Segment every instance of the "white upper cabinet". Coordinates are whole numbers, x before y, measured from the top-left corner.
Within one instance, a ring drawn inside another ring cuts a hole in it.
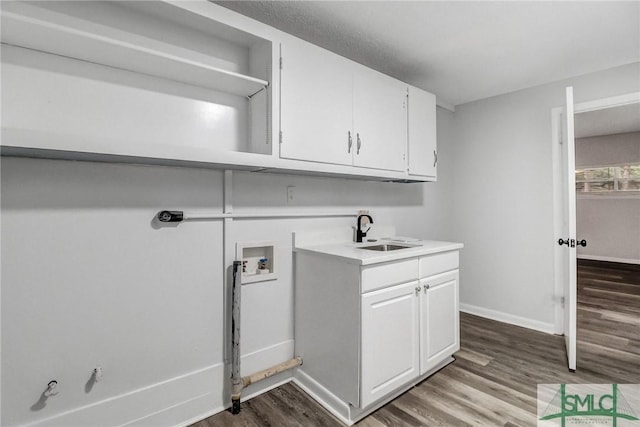
[[[407,85],[399,81],[365,67],[359,66],[354,71],[354,114],[355,148],[354,165],[365,167],[398,171],[405,170],[406,155],[405,155],[407,136]]]
[[[407,115],[406,103],[407,85],[389,77],[306,42],[291,38],[282,44],[281,95],[281,135],[280,154],[282,158],[355,166],[377,169],[404,172],[406,167]]]
[[[0,11],[3,108],[0,151],[1,155],[256,170],[285,171],[391,181],[434,181],[435,177],[435,109],[433,96],[412,88],[408,95],[408,85],[321,48],[203,0],[189,1],[100,2],[96,1],[3,2]]]
[[[409,158],[408,167],[409,174],[434,178],[434,181],[437,176],[437,149],[436,126],[436,100],[434,95],[415,87],[409,86],[408,105],[408,154]]]
[[[352,148],[349,144],[352,128],[353,100],[352,63],[346,59],[302,40],[292,39],[281,46],[282,61],[281,66],[281,133],[280,156],[284,158],[345,165],[352,165]],[[351,136],[352,145],[355,139]]]

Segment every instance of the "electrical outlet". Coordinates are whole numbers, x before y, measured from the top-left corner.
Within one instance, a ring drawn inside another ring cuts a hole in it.
[[[287,189],[287,204],[293,204],[295,200],[295,186],[288,186]]]

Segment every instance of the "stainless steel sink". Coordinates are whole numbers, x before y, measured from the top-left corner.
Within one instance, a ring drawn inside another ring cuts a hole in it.
[[[387,244],[377,244],[379,245],[365,246],[359,248],[362,249],[374,251],[392,251],[402,249],[416,247],[414,246],[407,245]]]

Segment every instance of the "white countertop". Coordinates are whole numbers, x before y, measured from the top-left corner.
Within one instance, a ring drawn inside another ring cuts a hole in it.
[[[293,250],[296,252],[308,253],[327,256],[336,257],[346,262],[361,265],[368,265],[428,255],[448,251],[461,249],[464,245],[461,243],[427,240],[396,241],[383,239],[380,239],[374,242],[369,241],[361,243],[345,242],[335,242],[324,244],[310,244],[296,245]],[[379,244],[385,244],[410,245],[413,247],[389,251],[379,251],[360,249],[364,246],[378,245]]]

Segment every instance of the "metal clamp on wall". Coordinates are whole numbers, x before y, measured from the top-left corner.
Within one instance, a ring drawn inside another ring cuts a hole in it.
[[[161,222],[182,222],[184,219],[184,212],[182,211],[170,211],[164,210],[166,211],[160,211],[157,216],[158,220]]]

